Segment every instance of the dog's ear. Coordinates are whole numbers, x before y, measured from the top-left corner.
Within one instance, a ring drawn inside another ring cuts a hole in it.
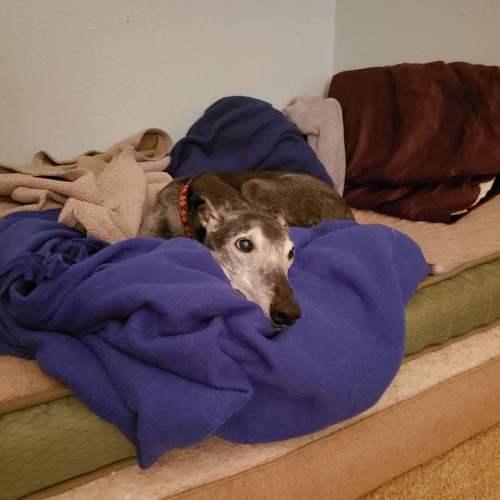
[[[193,197],[190,204],[195,211],[195,217],[207,233],[215,231],[221,226],[224,221],[224,217],[223,212],[215,207],[208,197],[198,194]]]
[[[271,190],[274,185],[273,182],[265,179],[251,179],[246,181],[242,184],[240,188],[242,195],[252,202],[258,202],[262,201],[270,195],[273,197]]]

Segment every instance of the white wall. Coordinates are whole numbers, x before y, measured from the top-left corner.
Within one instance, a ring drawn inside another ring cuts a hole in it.
[[[89,149],[102,149],[146,127],[162,127],[177,141],[210,104],[220,97],[237,94],[254,96],[269,101],[280,110],[293,97],[305,93],[322,95],[333,73],[346,69],[406,62],[426,62],[439,59],[447,61],[459,60],[487,64],[500,64],[500,0],[133,0],[0,0],[0,163],[28,162],[35,150],[45,149],[63,160]]]
[[[162,127],[177,141],[212,102],[221,97],[237,94],[254,96],[269,101],[280,110],[292,98],[302,93],[321,94],[332,72],[333,19],[335,0],[116,0],[0,0],[0,163],[28,162],[35,150],[44,149],[64,160],[88,149],[102,149],[146,127]]]
[[[420,63],[441,60],[446,62],[461,61],[490,65],[500,65],[500,0],[337,0],[335,19],[335,36],[333,60],[333,73],[343,70],[408,62]]]

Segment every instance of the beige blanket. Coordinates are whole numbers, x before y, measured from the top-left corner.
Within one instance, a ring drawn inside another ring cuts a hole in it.
[[[60,222],[84,231],[87,235],[99,238],[111,243],[137,236],[143,216],[150,208],[158,191],[171,180],[171,176],[163,171],[169,164],[173,143],[168,134],[158,129],[148,129],[117,143],[104,152],[88,151],[71,160],[59,161],[45,152],[36,153],[31,165],[15,166],[0,165],[0,217],[19,210],[43,210],[55,208],[62,209],[59,218]]]
[[[301,132],[307,136],[308,143],[312,148],[332,179],[335,188],[339,194],[343,195],[346,167],[346,162],[344,142],[344,133],[342,111],[339,102],[332,98],[324,99],[317,96],[303,95],[292,100],[284,110],[285,116],[298,127]]]
[[[412,221],[384,215],[371,211],[354,210],[355,217],[358,222],[365,224],[381,224],[389,226],[410,236],[419,244],[428,262],[435,264],[441,267],[443,274],[426,279],[423,284],[428,285],[440,280],[446,278],[474,265],[500,257],[500,195],[489,200],[453,224],[435,223],[420,221]]]

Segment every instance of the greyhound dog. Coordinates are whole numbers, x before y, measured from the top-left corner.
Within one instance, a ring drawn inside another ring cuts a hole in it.
[[[140,236],[151,236],[169,239],[184,236],[195,239],[208,247],[226,275],[233,288],[247,299],[258,304],[277,332],[294,324],[301,314],[300,308],[295,299],[287,277],[288,270],[294,260],[294,247],[289,234],[288,226],[310,227],[329,219],[341,219],[354,220],[353,213],[340,195],[331,186],[310,175],[275,172],[222,172],[218,173],[205,173],[189,178],[179,178],[169,183],[159,192],[152,211],[145,219],[140,232]]]

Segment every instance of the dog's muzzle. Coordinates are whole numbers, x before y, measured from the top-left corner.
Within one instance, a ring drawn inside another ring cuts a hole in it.
[[[278,300],[271,305],[270,310],[270,314],[273,324],[276,328],[281,330],[288,326],[294,325],[301,315],[301,310],[296,302],[293,298],[290,300]]]

